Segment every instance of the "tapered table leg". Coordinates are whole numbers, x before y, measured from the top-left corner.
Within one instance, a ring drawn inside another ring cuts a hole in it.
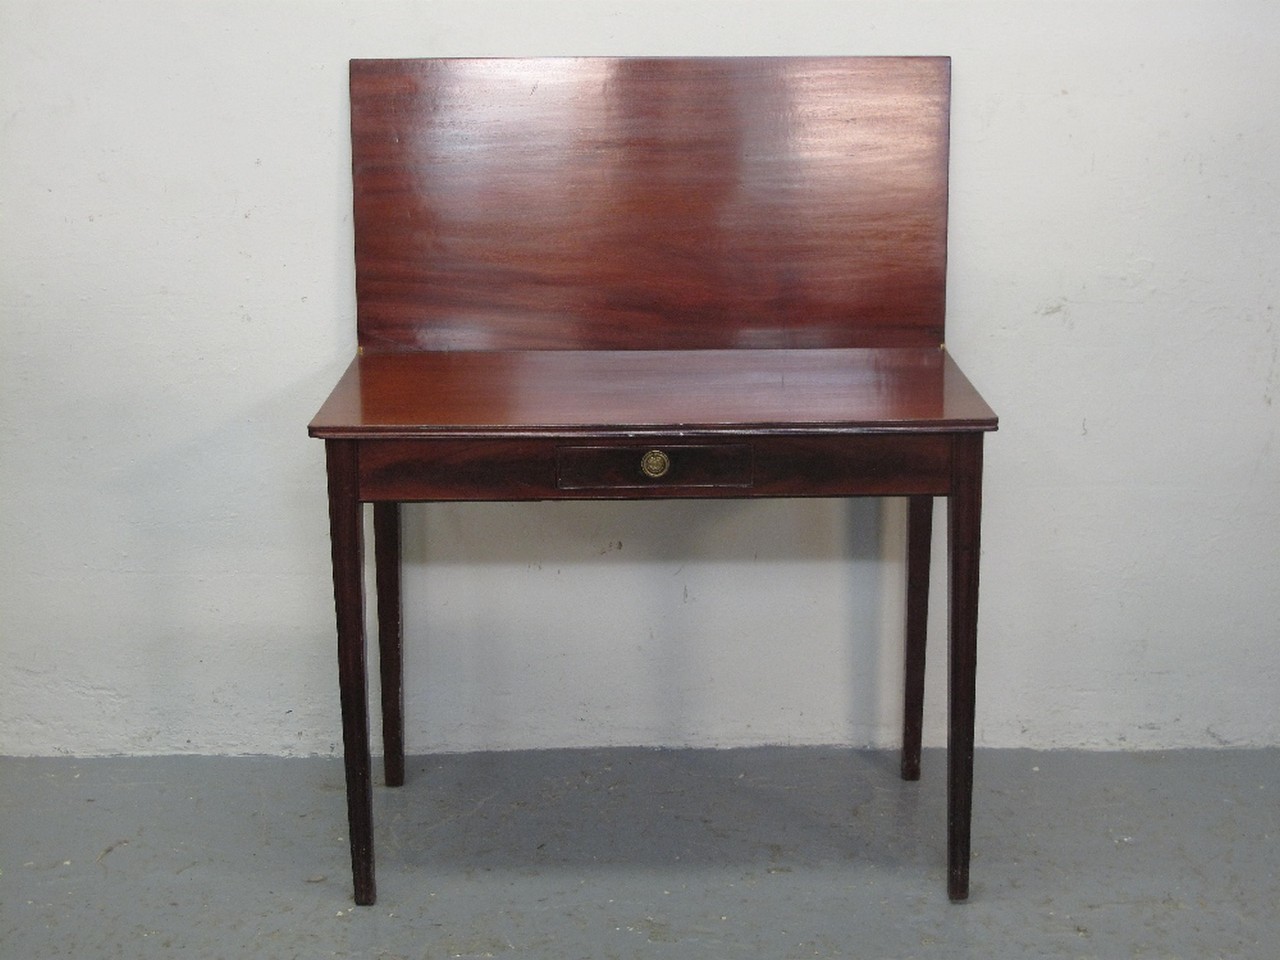
[[[372,829],[372,806],[364,616],[362,520],[357,478],[357,440],[326,440],[326,453],[334,592],[338,639],[339,677],[349,826],[355,903],[365,905],[374,903],[376,897]]]
[[[908,498],[906,611],[905,620],[905,680],[903,742],[901,758],[901,777],[906,780],[919,780],[920,773],[927,624],[930,573],[933,501],[932,496],[913,496]]]
[[[396,502],[376,502],[373,508],[380,678],[385,781],[388,786],[401,786],[404,782],[403,660],[402,639],[401,568],[401,528],[400,505]]]
[[[973,781],[976,660],[981,499],[982,434],[957,437],[953,446],[953,475],[948,501],[950,597],[949,654],[948,813],[948,893],[953,902],[967,899],[969,892],[970,839]]]

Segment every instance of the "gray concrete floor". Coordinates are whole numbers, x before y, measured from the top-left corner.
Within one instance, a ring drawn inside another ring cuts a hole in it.
[[[1131,753],[980,751],[977,762],[972,899],[961,906],[947,902],[944,879],[944,755],[928,751],[920,784],[899,781],[893,754],[823,748],[765,748],[729,751],[614,749],[454,755],[413,759],[405,788],[375,790],[379,901],[373,908],[351,906],[342,773],[339,761],[235,758],[2,759],[0,768],[0,958],[22,960],[55,957],[469,958],[473,957],[622,958],[1259,958],[1280,958],[1280,750]]]

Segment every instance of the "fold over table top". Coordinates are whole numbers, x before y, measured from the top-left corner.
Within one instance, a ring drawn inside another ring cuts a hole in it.
[[[362,354],[355,359],[309,427],[312,437],[335,438],[592,434],[681,433],[865,433],[982,431],[996,429],[997,418],[944,350],[932,348],[898,348],[666,350],[425,351]]]

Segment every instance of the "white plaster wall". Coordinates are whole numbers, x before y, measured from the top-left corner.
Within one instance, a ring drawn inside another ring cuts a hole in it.
[[[951,54],[954,76],[949,344],[1003,418],[988,446],[978,741],[990,745],[1129,747],[1280,743],[1280,451],[1275,443],[1280,385],[1280,160],[1280,6],[1273,3],[566,2],[0,2],[0,753],[328,753],[339,742],[321,448],[303,429],[354,348],[345,65],[350,56],[593,54]],[[897,736],[902,511],[896,503],[780,502],[415,507],[408,512],[409,744],[413,751],[593,744],[895,743]],[[943,740],[942,632],[934,629],[926,739]]]

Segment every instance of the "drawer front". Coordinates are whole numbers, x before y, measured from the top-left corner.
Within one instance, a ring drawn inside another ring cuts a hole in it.
[[[557,487],[562,490],[640,490],[654,488],[751,488],[753,481],[752,447],[747,443],[692,444],[678,443],[650,445],[578,445],[558,447],[556,453]]]

